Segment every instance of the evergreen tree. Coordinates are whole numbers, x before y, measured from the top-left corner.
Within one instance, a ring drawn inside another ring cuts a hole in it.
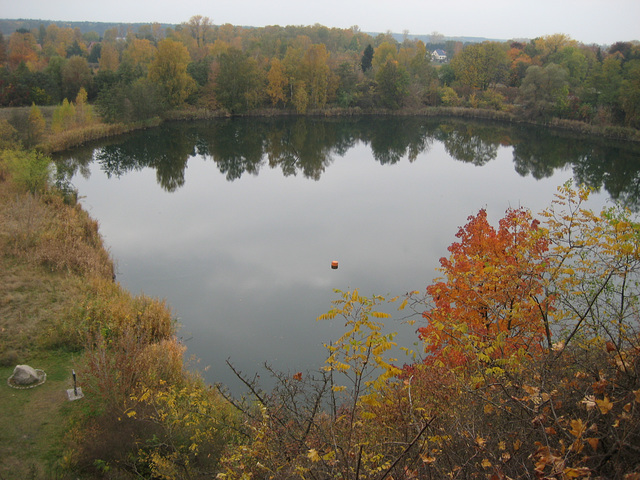
[[[361,65],[362,71],[365,72],[371,69],[372,67],[372,61],[374,53],[373,47],[372,47],[370,43],[365,49],[363,55],[362,54]]]

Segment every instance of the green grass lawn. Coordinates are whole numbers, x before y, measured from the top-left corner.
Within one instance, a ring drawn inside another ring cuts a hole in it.
[[[83,399],[69,402],[66,390],[73,387],[72,372],[74,365],[74,357],[71,353],[53,353],[38,354],[29,360],[29,366],[46,371],[47,378],[45,383],[34,388],[22,390],[11,388],[6,381],[11,376],[14,367],[0,367],[0,444],[3,450],[0,456],[0,479],[63,478],[58,467],[63,461],[62,438],[67,428],[67,418],[74,408],[82,408]]]

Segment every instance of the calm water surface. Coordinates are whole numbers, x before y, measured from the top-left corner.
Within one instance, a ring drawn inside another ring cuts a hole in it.
[[[199,368],[209,382],[223,382],[236,392],[241,386],[225,364],[227,358],[246,374],[264,374],[261,366],[266,361],[278,370],[294,372],[320,368],[326,355],[323,343],[339,337],[344,326],[339,320],[316,322],[316,317],[326,312],[337,297],[333,289],[359,289],[362,294],[402,294],[411,290],[423,290],[437,274],[438,262],[469,215],[484,207],[496,222],[508,207],[526,206],[536,213],[549,205],[558,186],[570,179],[601,189],[591,200],[597,210],[613,197],[638,208],[640,155],[635,147],[555,135],[540,130],[429,119],[376,118],[340,120],[286,119],[267,120],[243,119],[169,125],[66,153],[59,163],[79,193],[84,207],[99,221],[101,233],[117,265],[117,281],[130,291],[166,299],[182,327],[180,333],[190,353],[200,358]],[[408,347],[416,339],[412,328],[395,319],[388,322]],[[337,271],[330,268],[332,259],[340,262]]]

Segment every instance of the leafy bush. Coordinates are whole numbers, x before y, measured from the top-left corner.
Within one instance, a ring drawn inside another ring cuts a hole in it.
[[[234,439],[228,426],[235,422],[235,412],[214,390],[208,389],[200,379],[186,372],[183,357],[185,350],[174,335],[174,325],[165,303],[142,296],[133,297],[114,283],[95,279],[83,308],[78,313],[74,323],[87,343],[79,373],[82,377],[91,413],[84,418],[82,431],[71,431],[67,447],[69,467],[91,474],[104,473],[105,468],[120,473],[124,472],[156,478],[187,478],[199,471],[215,469],[223,447]]]
[[[458,96],[455,90],[448,86],[444,86],[439,89],[439,94],[440,100],[444,106],[456,106],[460,105],[461,101]]]
[[[14,184],[32,194],[43,193],[48,187],[50,182],[52,171],[50,158],[36,151],[10,150],[6,150],[1,153],[0,160],[8,172]]]

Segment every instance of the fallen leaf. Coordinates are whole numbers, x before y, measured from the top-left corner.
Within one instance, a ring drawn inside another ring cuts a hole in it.
[[[435,462],[436,460],[436,458],[427,454],[421,456],[422,461],[426,464],[431,464]]]
[[[582,419],[579,419],[575,420],[571,420],[571,428],[570,433],[577,438],[581,437],[586,427]]]
[[[307,455],[309,459],[313,462],[317,462],[321,460],[321,458],[317,450],[315,449],[310,449]]]
[[[599,443],[599,439],[597,438],[587,438],[586,440],[594,451],[597,450],[598,445]]]
[[[598,407],[603,415],[607,414],[613,407],[613,403],[611,402],[607,396],[605,396],[604,399],[600,400],[596,400]]]
[[[564,476],[567,478],[580,478],[578,477],[585,475],[580,471],[584,469],[569,468],[565,468],[563,471]]]

